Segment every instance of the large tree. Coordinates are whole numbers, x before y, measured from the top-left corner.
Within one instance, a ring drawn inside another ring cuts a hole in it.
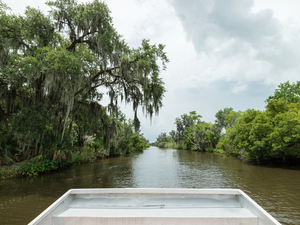
[[[164,45],[150,45],[150,40],[143,40],[140,48],[130,48],[114,28],[108,7],[105,3],[97,0],[87,3],[79,3],[75,0],[56,0],[45,3],[52,8],[47,16],[41,10],[27,7],[24,15],[18,15],[6,12],[10,10],[0,1],[0,122],[4,125],[12,124],[12,125],[24,152],[24,147],[41,141],[44,131],[50,129],[64,136],[67,130],[71,131],[74,121],[77,125],[79,142],[83,134],[94,133],[98,126],[99,120],[102,124],[104,139],[104,147],[109,145],[110,134],[116,126],[116,122],[107,121],[106,110],[117,117],[119,99],[132,103],[134,114],[134,125],[137,131],[140,123],[137,114],[137,110],[140,105],[146,114],[152,117],[153,113],[158,113],[165,90],[162,80],[159,76],[160,71],[159,60],[164,70],[168,59],[164,51]],[[105,107],[101,105],[102,98],[106,91],[110,97],[110,103]]]

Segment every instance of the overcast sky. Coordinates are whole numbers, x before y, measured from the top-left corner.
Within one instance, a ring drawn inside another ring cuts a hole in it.
[[[161,43],[166,45],[165,49],[170,60],[167,70],[161,73],[167,92],[164,99],[164,105],[158,117],[153,118],[152,123],[140,113],[141,129],[147,139],[153,143],[161,132],[168,132],[175,128],[174,122],[176,117],[194,110],[202,116],[204,121],[213,122],[217,111],[226,107],[233,107],[235,111],[251,108],[264,110],[266,98],[273,93],[278,84],[287,81],[293,82],[299,80],[300,66],[300,1],[296,0],[158,0],[105,0],[111,11],[116,30],[121,34],[130,46],[138,47],[143,39],[150,39],[152,44]],[[10,6],[14,12],[23,13],[27,5],[38,7],[47,13],[48,9],[43,0],[1,0]],[[133,117],[131,105],[121,107],[129,119]]]

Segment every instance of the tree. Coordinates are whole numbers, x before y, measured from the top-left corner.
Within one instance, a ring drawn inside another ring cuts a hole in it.
[[[234,149],[243,150],[248,153],[249,157],[253,159],[268,159],[272,146],[269,140],[268,136],[272,131],[274,129],[268,118],[265,113],[258,110],[250,109],[245,112],[228,133],[229,142],[233,147]]]
[[[30,135],[25,143],[24,138],[18,138],[24,154],[31,155],[30,151],[24,153],[25,146],[32,146],[42,142],[43,134],[49,131],[61,134],[62,138],[66,135],[66,130],[71,130],[74,122],[78,127],[77,132],[79,144],[83,142],[83,137],[88,134],[96,133],[100,122],[103,128],[104,139],[103,143],[105,148],[109,150],[110,132],[116,131],[117,121],[110,122],[107,116],[107,111],[118,118],[118,101],[132,102],[134,114],[134,126],[137,131],[140,125],[136,110],[141,106],[146,114],[152,117],[153,113],[159,113],[165,91],[164,84],[159,75],[161,69],[158,64],[158,59],[162,64],[162,69],[166,69],[167,57],[162,44],[156,45],[150,45],[150,40],[143,40],[140,48],[130,48],[113,27],[112,19],[108,8],[106,4],[97,0],[89,3],[79,3],[75,0],[58,0],[46,2],[52,8],[48,16],[44,15],[41,10],[27,7],[24,15],[18,15],[7,13],[8,8],[4,4],[0,3],[0,122],[6,126],[31,112],[47,116],[45,120],[50,125],[45,127],[36,127],[36,131],[41,135]],[[20,123],[21,128],[15,131],[17,137],[24,137],[32,125]],[[105,107],[100,104],[105,91],[109,93],[110,103]]]
[[[286,103],[286,99],[282,98],[269,101],[265,112],[260,111],[258,110],[250,109],[243,113],[232,128],[228,131],[227,135],[230,143],[234,149],[243,150],[248,154],[249,158],[260,160],[280,160],[299,161],[300,155],[300,112],[300,103]]]
[[[242,111],[234,112],[236,111],[231,111],[226,117],[226,127],[224,128],[232,128],[230,127],[234,126],[235,122],[243,113]]]
[[[266,101],[267,103],[271,100],[280,99],[280,98],[284,98],[285,102],[288,103],[295,103],[300,102],[300,81],[290,84],[290,83],[288,80],[287,82],[279,84],[277,89],[275,89],[274,95],[269,96]]]
[[[206,151],[206,148],[210,147],[211,148],[215,148],[219,140],[219,131],[218,127],[214,124],[205,122],[200,122],[188,128],[187,128],[184,133],[185,137],[185,144],[187,145],[187,149],[191,150],[192,149],[203,151]]]
[[[169,132],[169,134],[172,140],[172,142],[176,142],[176,131],[172,130],[173,131]]]
[[[229,124],[227,120],[226,119],[231,112],[233,112],[233,108],[229,107],[231,108],[224,108],[223,110],[219,110],[215,115],[216,118],[215,123],[219,129],[221,134],[222,129],[226,128],[228,125]]]
[[[159,136],[158,136],[156,141],[155,146],[163,148],[164,146],[165,148],[165,144],[169,142],[173,142],[172,141],[171,137],[166,134],[166,132],[161,133]]]
[[[190,114],[184,114],[179,117],[176,118],[175,121],[177,131],[176,132],[176,142],[179,142],[183,140],[184,138],[184,132],[187,128],[192,126],[195,124],[199,123],[202,120],[199,120],[203,117],[201,115],[197,115],[196,111],[192,111],[188,113]]]
[[[134,127],[133,122],[132,120],[127,121],[122,116],[120,120],[120,117],[117,122],[118,130],[118,132],[114,133],[113,137],[111,139],[110,147],[111,146],[110,150],[110,154],[113,155],[122,155],[133,152],[134,151],[141,151],[148,147],[148,140],[146,140],[140,132],[133,132]],[[113,120],[112,117],[111,120]]]

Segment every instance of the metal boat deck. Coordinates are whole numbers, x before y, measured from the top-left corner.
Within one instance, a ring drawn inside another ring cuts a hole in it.
[[[88,225],[120,225],[134,225],[155,224],[172,225],[179,224],[183,225],[187,224],[192,225],[196,224],[207,225],[279,225],[281,224],[277,221],[242,191],[235,189],[71,189],[28,225],[79,225],[83,224]]]

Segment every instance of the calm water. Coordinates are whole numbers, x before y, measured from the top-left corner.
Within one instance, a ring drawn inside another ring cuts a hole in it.
[[[276,168],[250,165],[240,161],[236,158],[213,154],[170,149],[164,150],[153,147],[143,152],[124,157],[111,158],[91,164],[77,165],[62,171],[33,178],[15,179],[0,182],[0,224],[19,225],[28,223],[70,188],[118,188],[129,187],[136,188],[140,187],[151,188],[238,188],[244,191],[283,224],[300,224],[300,170],[294,169]]]

